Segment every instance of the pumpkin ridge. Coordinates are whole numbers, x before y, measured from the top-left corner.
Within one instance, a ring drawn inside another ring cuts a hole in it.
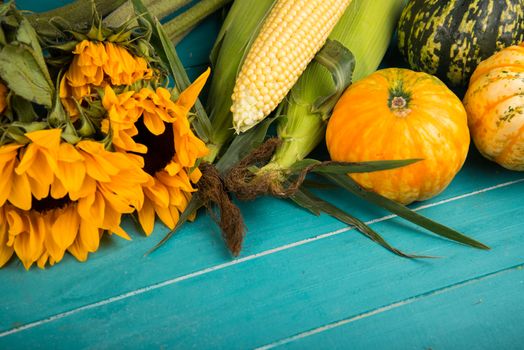
[[[488,104],[484,110],[483,114],[486,115],[488,115],[489,114],[501,104],[517,96],[519,96],[519,94],[514,94],[512,95],[506,96],[498,100],[494,103],[490,104]]]
[[[502,70],[503,69],[507,69],[512,71],[513,72],[518,73],[523,72],[524,74],[524,69],[521,64],[515,63],[517,64],[511,64],[503,63],[505,64],[496,65],[492,65],[484,67],[479,67],[482,69],[477,69],[477,70],[470,80],[470,85],[476,81],[478,80],[478,78],[493,70],[498,69]],[[498,77],[502,79],[506,77]],[[517,70],[516,72],[514,71]]]
[[[508,155],[508,154],[513,148],[513,147],[519,140],[518,136],[514,137],[505,139],[507,141],[498,155],[492,158],[497,162],[504,162],[504,157]],[[524,134],[524,124],[520,126],[520,127],[515,133],[515,135],[520,135]]]

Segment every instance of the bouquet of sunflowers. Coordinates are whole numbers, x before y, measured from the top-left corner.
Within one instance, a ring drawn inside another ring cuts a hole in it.
[[[16,255],[27,269],[35,262],[40,268],[60,262],[66,251],[82,261],[98,249],[101,236],[106,233],[130,239],[120,224],[123,214],[133,214],[146,235],[151,234],[157,216],[167,227],[174,228],[187,204],[201,175],[196,165],[197,159],[207,154],[207,146],[192,132],[189,119],[190,111],[209,74],[208,70],[183,92],[168,88],[168,73],[149,42],[153,31],[146,26],[125,24],[121,27],[110,29],[103,26],[99,17],[94,16],[91,24],[83,31],[74,31],[58,25],[54,29],[61,34],[50,38],[39,38],[29,20],[10,3],[0,5],[0,121],[1,125],[0,158],[2,173],[0,183],[0,267]]]

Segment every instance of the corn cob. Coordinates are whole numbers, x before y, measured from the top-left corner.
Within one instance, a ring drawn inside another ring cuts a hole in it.
[[[236,77],[245,52],[251,40],[257,33],[261,23],[273,5],[274,0],[235,0],[222,26],[211,54],[211,59],[213,75],[206,104],[206,109],[209,115],[213,127],[211,131],[210,139],[207,145],[210,151],[206,159],[209,163],[214,161],[223,147],[233,137],[231,105],[233,101],[228,97],[232,95]]]
[[[233,125],[238,134],[251,128],[268,115],[281,102],[326,40],[328,36],[352,0],[277,0],[248,52],[238,76],[232,97]]]
[[[313,107],[318,97],[327,95],[333,90],[334,84],[329,72],[318,63],[314,61],[307,68],[291,91],[290,97],[286,102],[285,114],[287,118],[281,118],[277,127],[278,136],[283,141],[271,161],[264,170],[274,169],[286,170],[295,162],[304,158],[319,144],[324,135],[326,123],[325,116],[313,111]],[[356,65],[353,75],[353,81],[357,81],[375,71],[381,62],[390,42],[396,23],[405,4],[405,0],[386,0],[382,1],[354,0],[350,5],[328,38],[341,42],[355,55]]]

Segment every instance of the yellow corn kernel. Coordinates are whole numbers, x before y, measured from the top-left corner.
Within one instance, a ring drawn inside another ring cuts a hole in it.
[[[277,0],[248,52],[236,81],[232,96],[233,125],[237,133],[243,132],[251,128],[271,113],[283,99],[298,79],[309,63],[325,42],[328,36],[352,0]]]

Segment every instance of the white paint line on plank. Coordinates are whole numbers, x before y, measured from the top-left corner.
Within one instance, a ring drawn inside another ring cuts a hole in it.
[[[0,333],[0,338],[14,334],[52,322],[75,314],[84,311],[96,308],[139,295],[193,278],[240,264],[244,262],[253,260],[282,251],[307,244],[337,235],[355,229],[351,225],[344,228],[281,246],[217,265],[179,277],[124,293],[95,303],[90,304],[51,316],[47,318],[23,325]],[[524,182],[524,178],[517,180],[507,182],[476,191],[418,207],[412,210],[416,211],[437,206],[490,191],[519,183]],[[398,216],[393,214],[367,221],[366,224],[369,225],[394,218]]]
[[[389,311],[403,306],[408,305],[426,298],[432,297],[482,281],[516,270],[522,269],[524,265],[517,265],[472,279],[463,281],[452,285],[425,293],[397,302],[345,319],[295,335],[291,337],[285,338],[273,343],[256,348],[255,350],[268,350],[306,338],[310,336],[324,332],[357,321]]]

